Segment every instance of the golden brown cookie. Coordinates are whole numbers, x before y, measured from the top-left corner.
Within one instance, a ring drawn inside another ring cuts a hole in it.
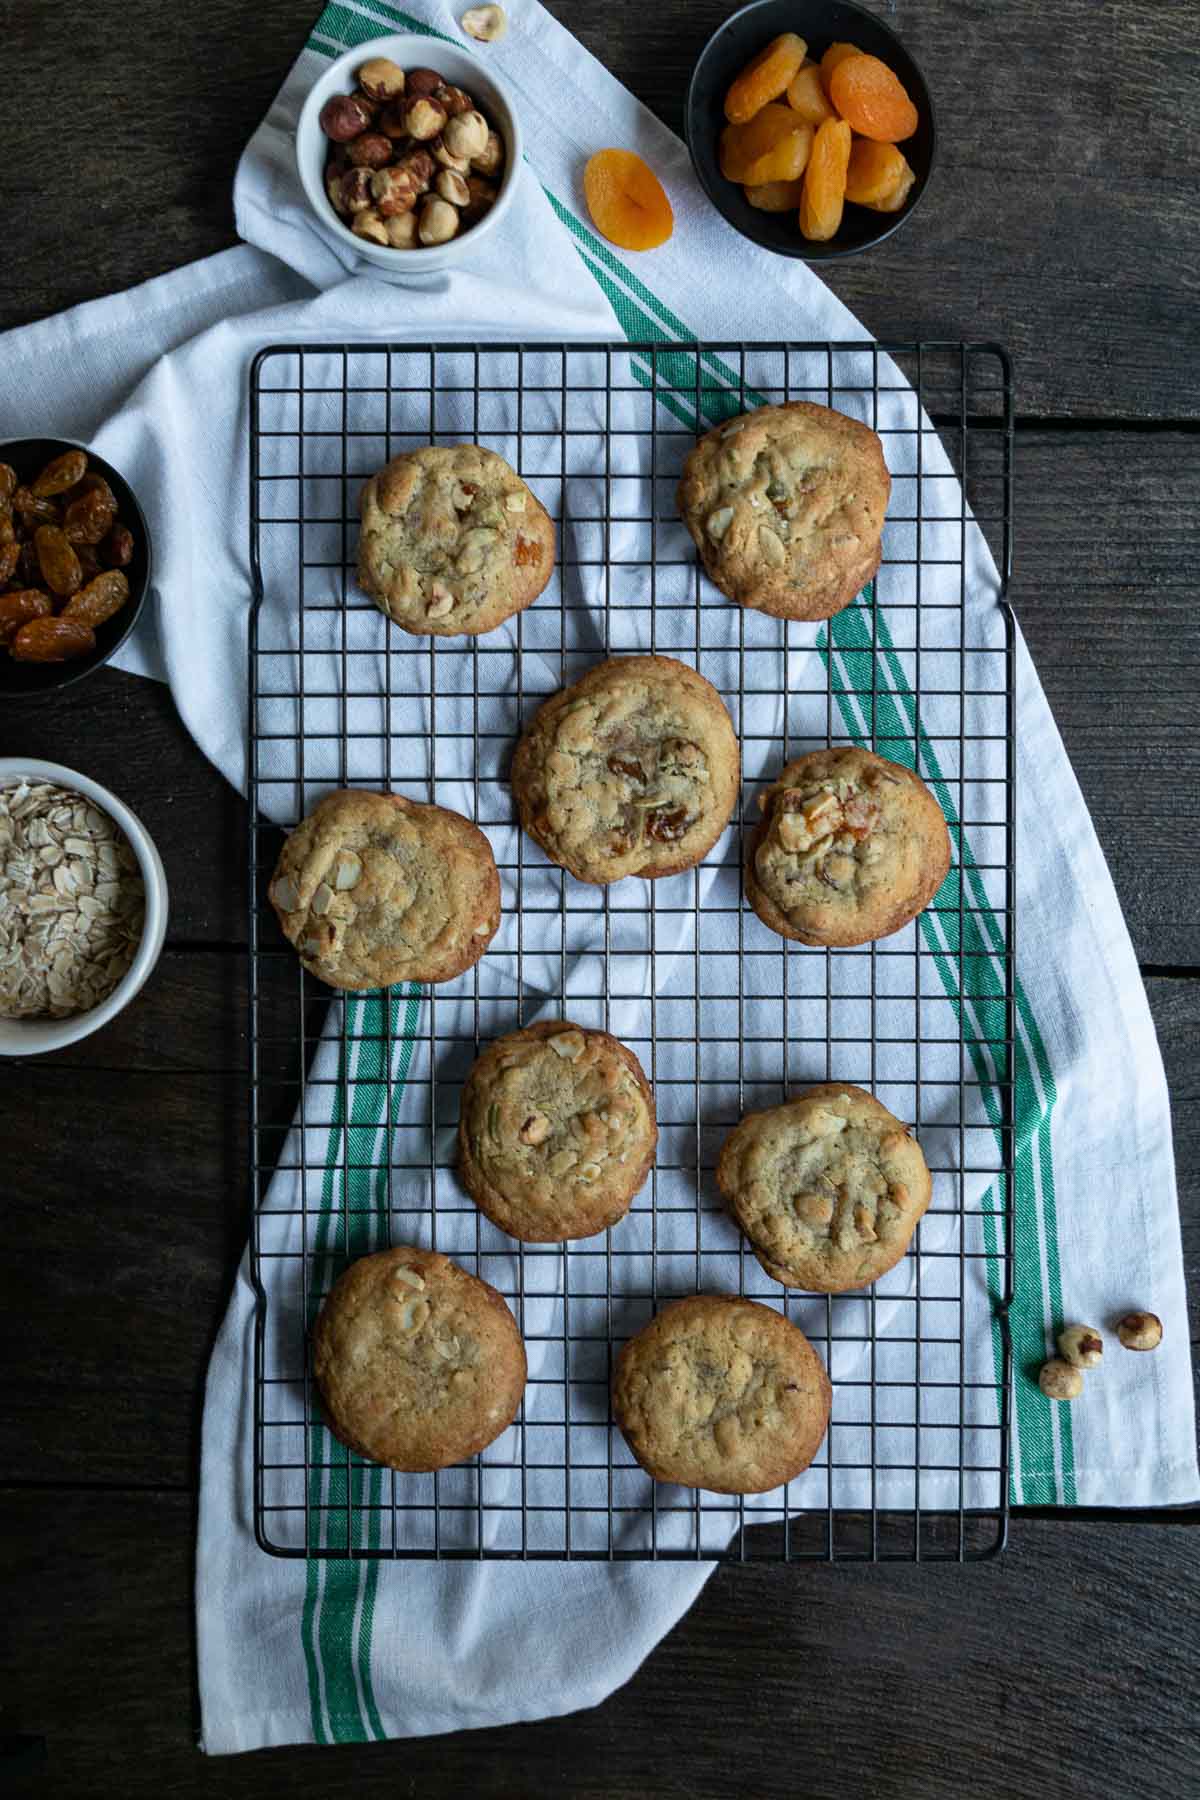
[[[915,772],[855,746],[814,751],[787,764],[778,778],[758,799],[763,818],[749,838],[745,866],[745,895],[763,923],[783,936],[810,945],[851,946],[884,937],[900,929],[930,904],[949,870],[951,847],[946,821],[934,796]]]
[[[716,689],[690,667],[661,656],[632,656],[607,659],[544,704],[526,729],[513,758],[512,785],[522,824],[551,858],[581,880],[603,884],[631,875],[655,878],[693,867],[711,850],[732,813],[738,794],[739,752],[730,717]]]
[[[655,1479],[720,1493],[759,1493],[784,1484],[809,1466],[826,1433],[832,1392],[824,1366],[801,1331],[771,1307],[731,1296],[695,1295],[668,1306],[622,1348],[613,1376],[613,1416],[642,1467]]]
[[[531,604],[548,583],[555,561],[555,535],[552,520],[534,494],[499,455],[473,444],[427,446],[398,455],[365,483],[360,498],[359,583],[393,621],[415,635],[476,635],[488,632]]]
[[[931,1177],[920,1147],[903,1124],[867,1091],[847,1083],[817,1085],[782,1105],[745,1116],[723,1144],[716,1171],[718,1186],[766,1273],[786,1285],[817,1292],[841,1292],[872,1284],[902,1257],[931,1198]]]
[[[330,1425],[338,1439],[367,1458],[404,1472],[427,1472],[466,1460],[487,1446],[510,1424],[520,1406],[526,1379],[526,1356],[516,1321],[500,1293],[440,1253],[401,1246],[358,1259],[340,1276],[325,1301],[312,1332],[312,1369]]]
[[[677,493],[677,506],[712,581],[730,600],[777,617],[801,620],[826,619],[849,604],[879,569],[884,518],[890,493],[890,479],[879,436],[866,425],[823,406],[800,401],[763,407],[718,425],[701,438],[686,461]]]
[[[297,949],[304,967],[332,987],[367,990],[404,981],[438,983],[459,975],[478,961],[499,927],[500,883],[490,844],[474,824],[451,810],[410,801],[399,795],[339,789],[325,797],[285,841],[268,893],[285,935]]]
[[[492,1043],[476,1062],[463,1089],[459,1132],[459,1169],[465,1187],[482,1211],[503,1230],[523,1241],[548,1242],[590,1237],[622,1219],[652,1167],[657,1140],[653,1095],[636,1055],[608,1033],[554,1020],[529,1026]]]

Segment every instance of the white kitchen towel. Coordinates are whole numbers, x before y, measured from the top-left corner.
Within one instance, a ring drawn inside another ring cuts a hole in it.
[[[156,528],[158,636],[128,647],[125,665],[165,674],[195,738],[232,780],[244,782],[245,640],[248,601],[246,392],[251,355],[267,343],[619,337],[679,345],[694,337],[864,340],[862,329],[809,271],[753,251],[714,215],[694,182],[683,148],[534,3],[512,5],[510,37],[487,50],[517,95],[529,145],[518,240],[488,249],[479,267],[404,289],[341,270],[310,226],[290,164],[289,133],[302,93],[331,53],[387,30],[432,30],[461,42],[450,7],[330,6],[243,162],[236,192],[239,227],[254,244],[5,338],[0,359],[0,429],[56,431],[94,441],[133,480]],[[1166,1092],[1143,991],[1106,868],[1033,670],[1018,643],[1019,972],[1016,1104],[1014,1500],[1145,1505],[1192,1500],[1198,1490],[1187,1358],[1134,1358],[1114,1349],[1073,1412],[1044,1402],[1032,1377],[1054,1325],[1067,1315],[1104,1323],[1131,1304],[1152,1304],[1176,1345],[1187,1341]],[[214,1357],[205,1416],[197,1597],[204,1746],[216,1752],[308,1738],[326,1742],[436,1731],[560,1712],[592,1703],[621,1682],[696,1594],[704,1567],[458,1566],[266,1558],[251,1537],[252,1291],[243,1269]],[[402,1147],[404,1118],[383,1120],[384,1054],[401,1109],[433,1102],[433,1046],[466,1033],[428,1016],[453,1002],[394,995],[351,1001],[316,1057],[300,1141],[324,1138],[318,1191],[303,1190],[330,1258],[367,1247],[415,1196]],[[961,1178],[966,1214],[934,1211],[907,1268],[869,1306],[898,1390],[909,1333],[898,1327],[921,1284],[931,1346],[937,1335],[939,1232],[979,1229],[978,1290],[959,1300],[978,1324],[971,1350],[989,1358],[987,1182],[946,1141],[941,1186]],[[598,239],[585,220],[579,177],[586,154],[610,142],[641,149],[665,181],[676,209],[676,236],[652,257],[626,257]],[[865,610],[849,610],[843,639],[791,634],[787,675],[801,694],[825,685],[824,659],[846,691],[867,687],[911,731],[911,645],[853,636]],[[850,1313],[824,1331],[848,1434],[834,1461],[851,1465],[864,1423],[908,1492],[920,1466],[922,1505],[938,1505],[947,1445],[922,1441],[927,1419],[855,1420],[863,1334]],[[339,1502],[349,1531],[385,1534],[414,1520],[379,1473],[333,1459],[299,1503],[335,1545]],[[956,832],[957,870],[984,918],[996,909],[983,828]],[[994,572],[970,524],[968,613],[989,646],[998,621]],[[989,986],[955,994],[952,980],[930,997],[987,1057]],[[720,964],[720,950],[675,928],[661,967],[663,1003],[688,966]],[[278,1247],[287,1249],[297,1173],[284,1167],[269,1192]],[[508,1529],[513,1457],[501,1440],[494,1459],[501,1504],[486,1513],[487,1530]],[[538,1292],[532,1361],[550,1356],[559,1294]],[[962,767],[930,763],[915,737],[912,750],[941,795],[965,801]],[[646,1006],[645,960],[633,996],[581,993],[579,1003]],[[424,695],[428,653],[392,642]],[[715,927],[727,866],[700,875]],[[851,698],[833,726],[842,738],[870,730]],[[513,1001],[501,944],[495,954],[498,1017]],[[554,978],[518,997],[526,1018],[546,1006]],[[903,430],[916,424],[898,392],[877,399]],[[660,1529],[708,1530],[688,1506]],[[587,980],[589,944],[559,975]],[[803,1301],[795,1313],[822,1340],[822,1319]],[[439,1516],[483,1491],[452,1488]],[[772,764],[764,744],[746,764],[752,778]],[[555,646],[529,663],[549,683]],[[295,1505],[283,1468],[272,1501]],[[731,616],[707,591],[704,620]],[[995,1394],[972,1428],[995,1427]],[[847,960],[848,1008],[862,974]],[[645,608],[619,626],[652,628]],[[779,1001],[769,988],[754,998],[755,1012]],[[525,640],[496,633],[501,655]],[[803,742],[803,711],[786,729]],[[366,1153],[345,1156],[352,1131]],[[540,1656],[521,1654],[536,1630]]]

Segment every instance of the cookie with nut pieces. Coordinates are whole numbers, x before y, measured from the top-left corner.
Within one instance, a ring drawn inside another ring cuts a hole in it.
[[[904,1254],[932,1195],[931,1175],[920,1147],[907,1128],[870,1093],[852,1084],[830,1083],[812,1087],[784,1104],[745,1116],[724,1142],[715,1174],[720,1191],[766,1273],[786,1286],[837,1294],[871,1284],[894,1266]]]
[[[509,1235],[527,1242],[552,1242],[593,1236],[621,1220],[653,1167],[657,1136],[653,1095],[636,1055],[608,1033],[549,1020],[515,1031],[489,1045],[472,1068],[463,1090],[459,1131],[459,1171],[465,1187],[482,1212]]]
[[[617,1361],[612,1386],[614,1418],[640,1465],[657,1480],[728,1494],[765,1492],[789,1481],[808,1467],[825,1437],[831,1406],[831,1387],[824,1365],[801,1331],[774,1309],[753,1301],[722,1295],[695,1295],[668,1306],[624,1346]]]
[[[604,884],[632,874],[655,879],[693,867],[711,850],[731,816],[739,789],[739,751],[729,714],[716,689],[692,668],[664,656],[627,656],[608,659],[545,703],[525,730],[513,758],[512,785],[522,825],[550,857],[582,881]]]
[[[358,554],[358,582],[392,621],[415,635],[461,636],[488,633],[530,605],[548,584],[555,563],[555,532],[550,516],[525,483],[498,454],[472,443],[452,446],[426,446],[400,454],[364,484],[360,501],[361,527]]]
[[[945,818],[934,795],[915,772],[854,745],[811,752],[789,763],[758,800],[762,819],[748,840],[745,863],[745,895],[763,923],[783,936],[811,946],[852,946],[893,934],[926,908],[940,889],[950,867],[951,845]]]
[[[522,1400],[527,1370],[524,1346],[514,1316],[499,1292],[440,1253],[401,1246],[358,1259],[341,1275],[326,1299],[312,1331],[312,1370],[329,1424],[340,1441],[371,1460],[404,1472],[428,1472],[467,1460],[491,1443],[512,1422]]]
[[[677,507],[712,581],[731,601],[776,617],[809,621],[828,618],[848,605],[875,574],[881,560],[881,536],[891,485],[880,436],[864,424],[830,408],[799,401],[759,408],[716,426],[701,438],[687,458],[677,492]]]
[[[400,796],[356,790],[338,790],[326,796],[285,841],[268,893],[282,928],[306,969],[332,987],[355,990],[385,987],[401,981],[439,983],[459,975],[479,960],[500,925],[500,882],[490,844],[477,826],[453,811]]]

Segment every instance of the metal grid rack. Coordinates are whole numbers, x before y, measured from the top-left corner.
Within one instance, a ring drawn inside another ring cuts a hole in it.
[[[1014,978],[1014,631],[1004,595],[1011,552],[1012,384],[1004,351],[983,344],[277,345],[255,359],[251,396],[250,843],[250,1046],[252,1273],[256,1288],[254,1518],[261,1547],[286,1556],[965,1560],[1002,1545],[1007,1517],[1011,1361]],[[506,777],[512,744],[539,701],[605,654],[650,649],[694,663],[723,692],[743,749],[743,804],[703,868],[663,881],[588,888],[554,867],[516,827]],[[348,1259],[396,1240],[442,1248],[506,1293],[529,1348],[530,1379],[516,1423],[474,1462],[429,1477],[396,1476],[343,1449],[324,1427],[307,1365],[307,1333],[324,1294]],[[503,882],[502,929],[479,968],[445,986],[339,1000],[301,970],[265,899],[283,833],[333,784],[391,789],[467,811],[490,836]],[[882,564],[873,587],[824,627],[789,624],[734,608],[704,578],[674,509],[674,483],[697,432],[752,405],[807,398],[856,414],[881,432],[894,478]],[[519,1246],[481,1217],[453,1177],[454,1138],[462,1080],[483,1043],[536,1017],[561,1015],[612,1030],[638,1052],[655,1089],[660,1125],[659,1164],[626,1220],[598,1240]],[[781,1306],[822,1353],[835,1383],[831,1429],[815,1465],[786,1491],[740,1499],[657,1486],[641,1473],[608,1416],[612,1355],[664,1300],[702,1288],[736,1290]],[[829,1078],[860,1082],[915,1126],[934,1175],[934,1198],[905,1259],[872,1290],[833,1298],[784,1292],[764,1275],[721,1207],[711,1175],[723,1136],[742,1113]],[[854,740],[921,769],[947,811],[955,853],[950,877],[921,922],[859,951],[818,951],[778,940],[741,902],[740,845],[760,786],[803,749]],[[408,638],[379,614],[352,579],[360,480],[401,448],[472,439],[506,454],[557,520],[560,558],[551,585],[527,613],[484,640]],[[1002,569],[998,604],[967,605],[978,524]]]

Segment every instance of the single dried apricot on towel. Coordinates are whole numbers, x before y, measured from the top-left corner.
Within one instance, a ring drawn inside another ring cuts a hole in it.
[[[803,173],[811,147],[812,129],[788,105],[772,103],[766,106],[747,124],[726,126],[721,136],[719,157],[722,173],[727,179],[749,185],[757,185],[776,180],[793,180]]]
[[[898,186],[908,165],[902,153],[893,145],[858,137],[853,142],[847,171],[845,196],[848,201],[865,206],[872,206],[889,197]]]
[[[777,180],[755,185],[745,185],[744,190],[747,201],[754,208],[771,213],[782,213],[795,211],[799,207],[803,184],[801,179],[789,180]]]
[[[852,56],[863,54],[857,47],[847,43],[835,42],[829,46],[820,61],[821,78],[827,96],[833,71],[843,61]]]
[[[844,59],[835,67],[829,79],[829,92],[833,105],[855,132],[876,141],[894,143],[908,139],[916,131],[918,122],[917,110],[900,81],[881,59],[864,55]]]
[[[837,116],[826,95],[822,82],[822,74],[820,66],[814,62],[808,62],[801,67],[788,86],[786,96],[789,106],[815,128],[826,120]]]
[[[730,123],[746,123],[765,105],[782,94],[804,61],[807,47],[804,40],[792,33],[784,33],[777,37],[744,68],[729,88],[725,101],[725,114]]]
[[[842,219],[846,177],[852,142],[850,127],[842,120],[830,120],[817,130],[805,175],[799,215],[800,231],[809,241],[826,241],[836,234]]]
[[[587,163],[584,176],[585,196],[591,219],[603,236],[623,249],[640,251],[655,248],[671,236],[673,229],[673,210],[663,187],[648,165],[636,153],[609,147],[594,154]]]

